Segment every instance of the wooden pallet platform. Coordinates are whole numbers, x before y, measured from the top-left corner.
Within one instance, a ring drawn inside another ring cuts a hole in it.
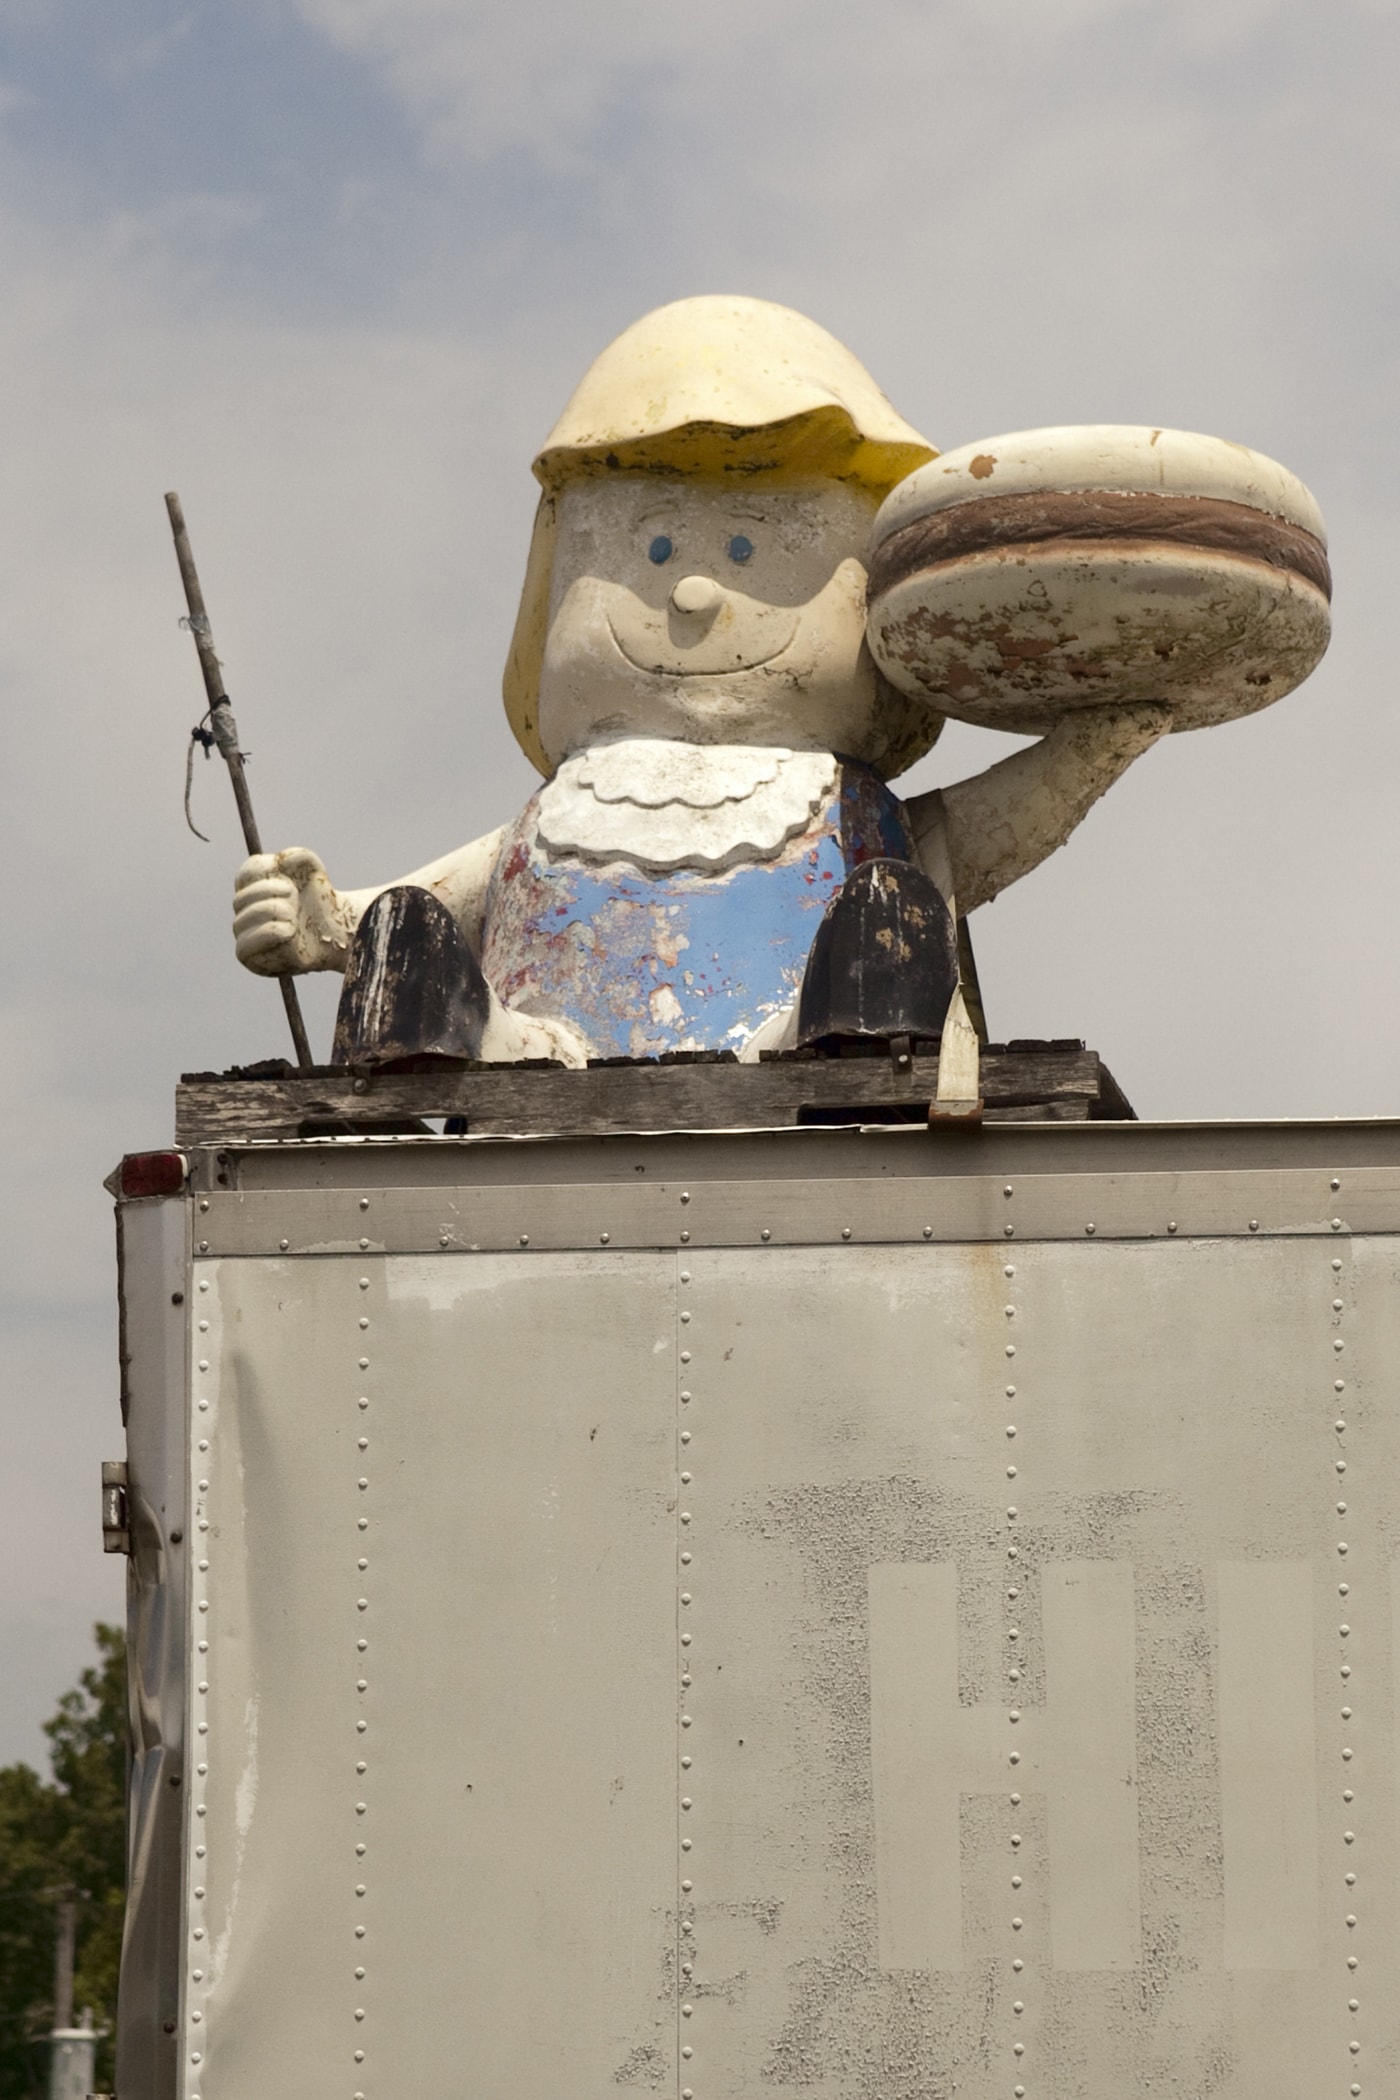
[[[487,1065],[396,1074],[360,1075],[340,1067],[301,1073],[281,1062],[222,1074],[185,1074],[176,1095],[176,1143],[181,1146],[431,1129],[440,1118],[473,1135],[601,1134],[925,1120],[936,1086],[937,1056],[916,1050],[901,1063],[889,1053],[831,1056],[789,1055],[750,1065],[710,1058],[596,1064],[577,1071],[550,1065]],[[984,1047],[980,1069],[986,1121],[1135,1120],[1134,1112],[1098,1055],[1077,1042],[1022,1042]]]

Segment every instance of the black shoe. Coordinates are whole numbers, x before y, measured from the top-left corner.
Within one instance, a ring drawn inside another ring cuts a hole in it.
[[[480,966],[448,909],[427,891],[413,884],[384,890],[364,912],[352,944],[336,1021],[332,1058],[336,1064],[386,1066],[421,1058],[468,1060],[478,1057],[489,1013],[489,991]]]
[[[824,914],[809,954],[798,1003],[797,1042],[803,1048],[835,1041],[939,1036],[958,980],[957,934],[953,918],[939,889],[919,867],[896,859],[877,859],[863,863],[850,874]]]

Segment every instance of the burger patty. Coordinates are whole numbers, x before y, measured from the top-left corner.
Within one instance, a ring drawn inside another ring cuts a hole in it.
[[[1090,544],[1106,552],[1143,546],[1187,547],[1235,555],[1294,572],[1331,599],[1331,573],[1325,548],[1315,535],[1249,505],[1214,498],[1097,491],[1033,493],[975,498],[914,520],[886,538],[874,555],[867,585],[870,600],[912,575],[976,554]]]

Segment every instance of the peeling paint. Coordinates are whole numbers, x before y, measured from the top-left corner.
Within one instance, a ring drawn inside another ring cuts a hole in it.
[[[671,1050],[741,1049],[761,1025],[794,1001],[820,915],[852,869],[873,858],[915,859],[905,808],[870,768],[846,759],[839,765],[835,790],[808,827],[770,860],[714,872],[680,869],[654,874],[622,861],[598,867],[571,855],[552,853],[538,835],[538,796],[522,815],[498,862],[486,902],[483,965],[503,1003],[523,1013],[561,1018],[580,1031],[595,1056],[651,1057]]]
[[[1049,730],[1069,710],[1105,701],[1170,704],[1176,729],[1210,726],[1251,712],[1292,690],[1316,666],[1330,629],[1327,601],[1318,585],[1292,571],[1220,551],[1085,543],[1002,547],[940,563],[892,584],[871,608],[871,645],[887,674],[902,686],[924,692],[944,712],[972,722],[1035,735]]]

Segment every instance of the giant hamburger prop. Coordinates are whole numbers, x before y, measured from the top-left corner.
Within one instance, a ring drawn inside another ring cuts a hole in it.
[[[1043,733],[1070,711],[1099,703],[1162,702],[1173,707],[1175,730],[1214,725],[1261,708],[1296,687],[1320,661],[1330,634],[1330,576],[1322,518],[1308,489],[1283,466],[1242,446],[1177,430],[1108,425],[1051,428],[1011,434],[942,455],[899,482],[876,514],[868,588],[870,650],[895,686],[966,722],[1024,733]]]

